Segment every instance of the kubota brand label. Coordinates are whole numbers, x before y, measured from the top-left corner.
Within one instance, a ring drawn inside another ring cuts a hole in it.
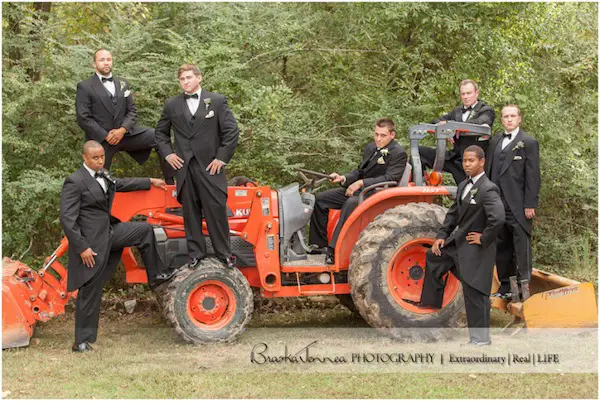
[[[580,292],[580,288],[576,286],[572,286],[574,287],[565,287],[545,292],[542,295],[543,299],[548,299],[557,298],[576,293]]]
[[[245,217],[250,215],[251,208],[247,208],[245,209],[236,209],[234,212],[235,217]]]

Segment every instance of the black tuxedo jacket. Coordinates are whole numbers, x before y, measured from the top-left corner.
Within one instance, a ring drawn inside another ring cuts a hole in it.
[[[345,174],[346,180],[342,186],[347,187],[358,180],[362,179],[365,187],[382,182],[391,181],[398,181],[401,179],[407,164],[407,154],[403,147],[393,139],[387,146],[383,148],[375,154],[377,148],[375,142],[371,142],[364,148],[361,162],[357,169]],[[384,155],[384,149],[387,149],[387,155]]]
[[[100,185],[83,166],[64,181],[61,195],[60,212],[60,222],[69,241],[68,256],[68,292],[79,288],[104,268],[115,268],[120,258],[120,252],[116,255],[110,255],[112,229],[110,225],[120,222],[114,217],[110,215],[115,192],[123,192],[150,189],[150,180],[145,178],[107,179],[107,197]],[[80,253],[90,247],[98,255],[94,257],[96,265],[91,269],[83,264]]]
[[[503,197],[515,217],[522,227],[530,234],[532,233],[533,220],[525,217],[524,208],[538,208],[539,191],[541,183],[539,145],[537,141],[520,129],[512,142],[507,145],[508,152],[500,171],[500,177],[491,177],[500,187]],[[495,149],[503,138],[503,133],[499,133],[492,138],[486,159],[486,174],[490,177],[495,161]]]
[[[492,127],[495,119],[495,112],[492,107],[491,107],[479,99],[465,122],[468,123],[481,125],[486,124]],[[486,151],[489,143],[489,137],[485,136],[475,137],[459,136],[459,138],[455,138],[454,150],[447,155],[447,159],[458,156],[462,157],[464,150],[471,145],[477,145],[481,147]],[[450,112],[432,121],[433,124],[437,124],[441,121],[455,121],[462,122],[462,105],[456,107]]]
[[[463,280],[473,287],[486,294],[490,293],[496,254],[496,239],[505,221],[505,212],[498,187],[484,175],[477,180],[463,201],[461,197],[468,180],[464,180],[458,185],[456,200],[447,213],[442,227],[437,235],[437,239],[445,239],[445,247],[454,242],[457,248],[459,263],[458,269]],[[481,232],[481,245],[469,244],[466,237],[469,232]]]
[[[223,95],[202,90],[199,101],[199,106],[194,116],[192,116],[182,93],[167,100],[155,131],[160,154],[163,158],[170,154],[175,153],[184,160],[184,166],[176,171],[178,200],[187,172],[190,159],[195,157],[208,180],[215,188],[227,193],[226,169],[222,168],[220,173],[212,176],[205,169],[212,160],[218,159],[226,163],[230,161],[237,147],[239,132],[235,118]],[[171,143],[171,129],[173,130],[175,152]]]
[[[143,131],[136,129],[137,113],[128,82],[113,75],[114,80],[116,104],[112,102],[110,95],[103,85],[95,72],[91,77],[77,84],[76,107],[77,122],[85,133],[85,140],[95,140],[102,144],[110,130],[122,127],[127,128],[126,136],[136,135]],[[139,163],[145,162],[150,154],[151,149],[127,152]]]

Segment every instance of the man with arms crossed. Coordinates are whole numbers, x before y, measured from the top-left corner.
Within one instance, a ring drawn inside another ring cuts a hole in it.
[[[433,124],[441,123],[442,124],[448,121],[455,121],[473,124],[486,125],[492,128],[495,117],[495,113],[492,107],[478,99],[479,93],[477,83],[470,79],[466,79],[460,82],[459,88],[462,105],[458,106],[448,113],[433,121]],[[447,150],[443,170],[452,174],[456,184],[466,179],[466,175],[462,168],[461,157],[465,149],[471,145],[477,145],[483,148],[486,152],[489,139],[489,136],[472,137],[460,135],[451,139],[450,142],[454,144],[453,150]],[[423,166],[423,172],[427,167],[432,168],[436,157],[436,150],[433,148],[420,146],[419,150]]]

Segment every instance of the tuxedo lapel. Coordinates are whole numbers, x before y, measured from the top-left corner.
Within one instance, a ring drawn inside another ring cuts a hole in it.
[[[462,197],[464,189],[466,186],[468,182],[468,180],[464,180],[466,181],[461,182],[458,187],[457,190],[457,198],[459,214],[458,213],[458,218],[457,222],[461,220],[464,214],[468,208],[468,206],[470,199],[470,194],[469,194],[463,199]]]
[[[476,193],[484,180],[485,175],[478,179],[476,183],[472,186],[469,192],[462,201],[459,208],[459,216],[458,221],[460,222],[464,216],[472,199],[476,199],[477,195],[474,196],[472,195],[475,190]],[[466,186],[468,181],[468,179],[463,187],[463,191]],[[461,195],[462,197],[462,190]]]
[[[516,151],[515,147],[518,142],[522,140],[523,136],[522,132],[520,129],[519,131],[513,140],[509,143],[505,149],[506,151],[505,159],[500,172],[500,176],[505,173],[508,168],[512,162],[514,158],[514,154]]]
[[[114,76],[115,93],[115,97],[117,102],[115,108],[114,107],[115,112],[114,113],[113,118],[116,118],[118,115],[122,107],[123,107],[125,98],[124,98],[120,88],[121,88],[121,84],[118,78]]]
[[[108,92],[95,73],[92,78],[92,87],[109,113],[114,119],[115,113],[115,108],[111,100]],[[115,83],[115,88],[117,86]]]
[[[99,204],[108,211],[107,201],[105,197],[104,192],[101,186],[89,173],[86,169],[82,166],[80,170],[79,170],[82,177],[84,183],[87,188]]]
[[[362,170],[367,170],[376,160],[378,155],[374,155],[374,154],[376,150],[376,144],[375,146],[373,142],[373,146],[369,146],[369,148],[367,156],[362,162],[360,168]]]

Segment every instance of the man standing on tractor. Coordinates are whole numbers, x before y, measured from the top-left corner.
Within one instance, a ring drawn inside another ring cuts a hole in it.
[[[85,140],[95,140],[103,146],[105,151],[105,168],[110,169],[113,156],[118,152],[123,151],[129,153],[139,164],[143,164],[148,158],[153,148],[157,148],[154,129],[136,125],[137,113],[131,89],[127,81],[112,74],[113,57],[111,53],[103,48],[94,53],[94,74],[87,79],[78,83],[76,98],[76,112],[78,125],[85,131]],[[167,184],[174,184],[174,169],[162,159],[160,163]]]
[[[504,223],[505,216],[499,188],[486,177],[484,170],[485,154],[479,146],[471,145],[465,149],[462,160],[462,165],[469,178],[459,183],[455,202],[450,208],[431,248],[426,254],[426,263],[420,307],[438,309],[442,307],[445,282],[442,277],[450,270],[461,281],[469,330],[470,344],[477,345],[491,345],[490,330],[490,294],[496,250],[496,238]]]
[[[314,211],[311,217],[310,232],[310,243],[316,245],[320,248],[317,252],[326,254],[325,263],[330,265],[335,263],[334,256],[334,249],[340,232],[345,222],[352,212],[358,205],[358,200],[361,189],[379,183],[389,181],[399,181],[402,177],[407,164],[407,154],[403,147],[395,140],[395,123],[389,118],[380,118],[375,122],[374,141],[370,143],[364,148],[361,162],[358,168],[344,175],[334,173],[330,174],[330,181],[334,183],[340,183],[343,188],[335,188],[317,194]],[[331,240],[328,247],[327,232],[328,213],[330,209],[341,209],[341,213]]]
[[[505,298],[511,298],[509,277],[516,275],[518,284],[531,279],[532,263],[531,238],[535,211],[538,206],[538,198],[541,181],[539,151],[539,145],[537,141],[520,129],[521,113],[518,105],[510,104],[502,108],[502,123],[506,132],[498,134],[492,138],[488,152],[486,171],[489,177],[500,189],[506,214],[506,222],[499,234],[496,261],[496,265],[499,279],[501,284],[499,290],[493,296]]]
[[[75,312],[75,341],[72,347],[72,352],[86,352],[92,350],[90,343],[96,342],[100,311],[102,292],[104,283],[109,280],[121,258],[123,247],[138,246],[147,273],[149,286],[153,289],[172,278],[176,271],[166,269],[158,254],[153,228],[150,224],[143,222],[121,222],[110,214],[115,192],[124,192],[150,189],[151,185],[166,190],[166,183],[161,179],[149,178],[112,178],[104,167],[105,151],[101,144],[92,140],[85,143],[83,149],[83,166],[65,180],[61,194],[60,211],[60,222],[69,241],[68,254],[68,291],[78,290]]]
[[[447,121],[455,121],[473,124],[486,125],[492,128],[495,117],[495,113],[492,107],[482,101],[478,100],[479,93],[477,83],[471,79],[466,79],[460,82],[459,88],[462,105],[458,106],[448,113],[432,121],[433,124],[443,124]],[[451,173],[456,184],[461,182],[466,179],[466,175],[462,167],[462,155],[465,149],[471,145],[477,145],[483,148],[484,152],[487,150],[489,137],[485,136],[478,137],[458,135],[449,140],[454,144],[453,150],[446,150],[445,160],[443,171]],[[436,155],[436,149],[420,145],[419,150],[424,172],[427,168],[433,168]]]
[[[202,231],[202,218],[206,219],[209,234],[216,257],[226,266],[231,269],[235,268],[232,257],[227,209],[227,196],[226,165],[232,158],[238,143],[239,132],[235,118],[223,95],[206,91],[201,88],[202,76],[199,68],[192,64],[183,64],[178,71],[178,79],[183,92],[167,100],[161,117],[155,130],[160,154],[176,171],[177,199],[183,206],[184,227],[186,235],[190,267],[195,268],[207,254],[207,247]],[[171,141],[171,128],[174,134],[174,150]]]

